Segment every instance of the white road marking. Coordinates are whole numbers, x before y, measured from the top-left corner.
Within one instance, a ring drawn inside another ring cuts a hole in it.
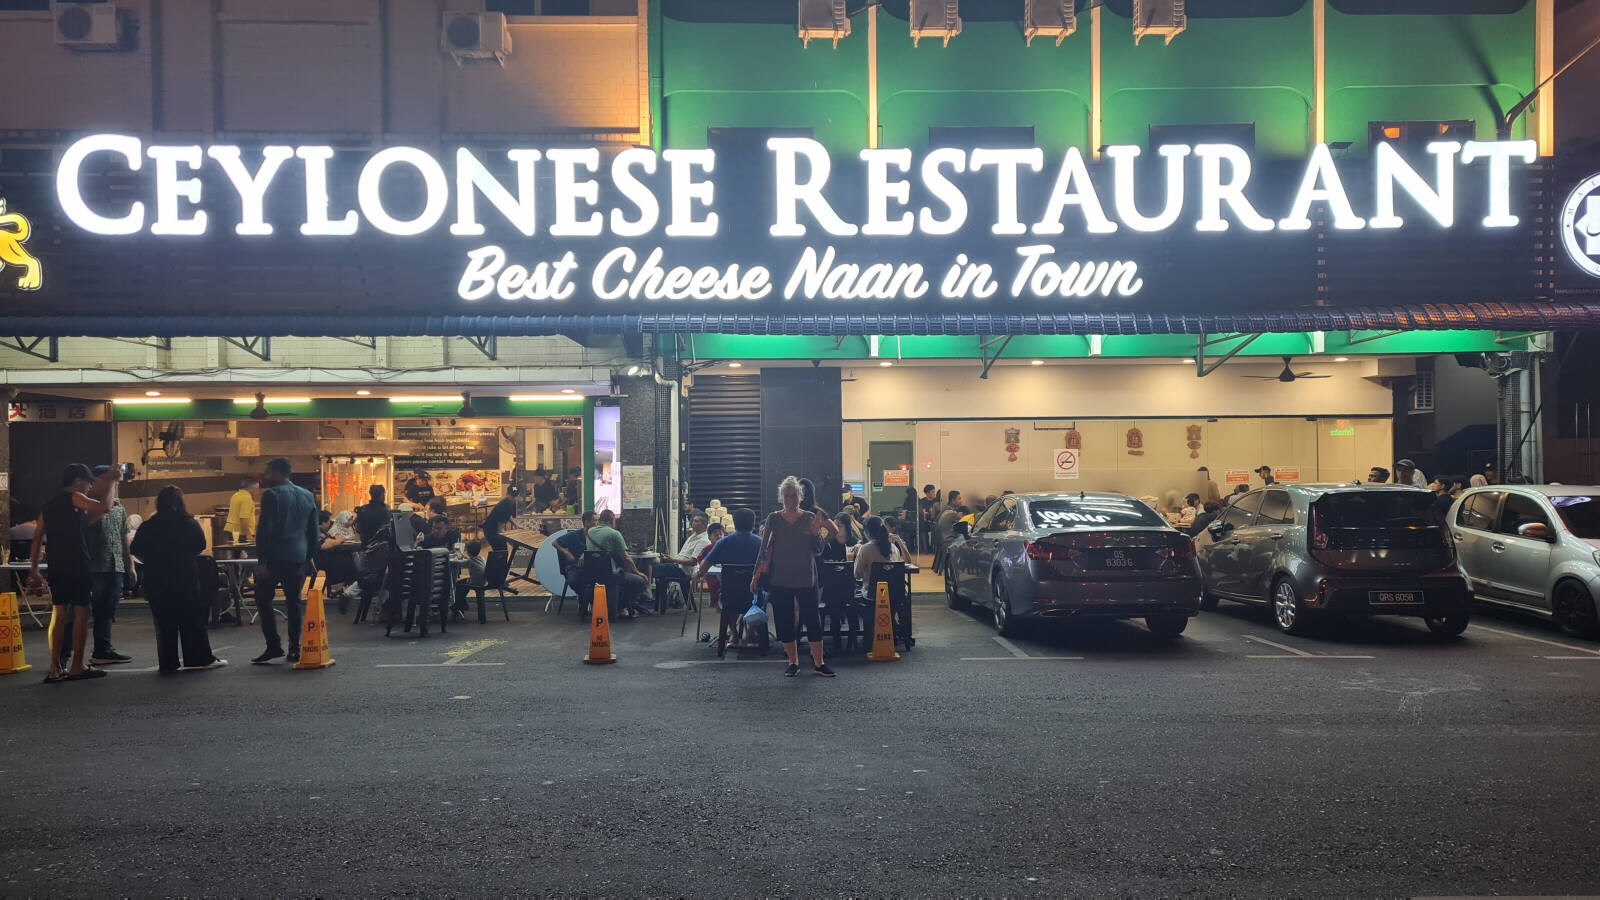
[[[448,652],[451,658],[442,665],[458,665],[463,664],[463,660],[475,654],[491,647],[503,645],[506,641],[495,640],[479,641],[477,646],[463,645],[468,649],[460,649]]]
[[[1501,635],[1513,637],[1542,644],[1593,656],[1600,657],[1600,650],[1594,650],[1548,640],[1515,632],[1488,627],[1474,623],[1469,628]]]
[[[1029,654],[1024,651],[1012,642],[1001,636],[996,635],[991,638],[1010,653],[1013,657],[1024,658],[1029,658]]]
[[[1084,660],[1082,656],[1009,656],[1007,657],[961,657],[960,661],[1003,661],[1007,662],[1030,661],[1075,660]]]
[[[748,663],[787,663],[786,659],[781,657],[766,659],[732,659],[674,660],[654,664],[653,668],[662,669],[679,669],[697,665]]]
[[[1285,651],[1287,655],[1272,654],[1268,655],[1247,655],[1247,659],[1375,659],[1370,655],[1314,654],[1286,645],[1251,635],[1242,635],[1245,639],[1267,645]]]
[[[1539,658],[1554,660],[1600,660],[1600,655],[1570,656],[1558,655],[1552,656],[1544,656]]]

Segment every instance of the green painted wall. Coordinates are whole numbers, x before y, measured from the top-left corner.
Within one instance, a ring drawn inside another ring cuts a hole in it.
[[[1309,143],[1312,84],[1312,14],[1309,0],[1287,15],[1253,18],[1202,18],[1191,12],[1188,29],[1169,45],[1154,37],[1134,46],[1130,21],[1109,4],[1102,11],[1103,141],[1147,144],[1149,126],[1254,123],[1257,150],[1264,156],[1302,157]],[[792,24],[680,20],[668,9],[653,39],[662,93],[659,133],[667,146],[704,147],[708,127],[808,128],[834,152],[852,152],[867,144],[867,16],[853,16],[853,33],[835,48],[823,40],[803,49]],[[1512,13],[1473,15],[1349,15],[1329,5],[1327,12],[1327,139],[1364,146],[1370,121],[1474,119],[1482,139],[1493,139],[1495,118],[1533,86],[1534,2],[1530,0]],[[878,14],[880,145],[925,149],[930,126],[1034,126],[1036,143],[1050,151],[1089,147],[1090,13],[1080,11],[1077,31],[1058,48],[1050,38],[1025,47],[1019,21],[968,21],[947,48],[930,39],[913,49],[906,24],[891,4]]]

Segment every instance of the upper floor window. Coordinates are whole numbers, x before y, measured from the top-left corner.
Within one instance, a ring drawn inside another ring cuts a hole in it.
[[[1238,146],[1248,151],[1253,151],[1255,146],[1255,127],[1253,123],[1236,123],[1232,124],[1186,125],[1152,125],[1149,129],[1149,148],[1172,144],[1192,145],[1197,144],[1229,144]]]
[[[1476,122],[1469,120],[1440,121],[1376,122],[1369,123],[1369,147],[1385,140],[1403,153],[1407,154],[1423,152],[1428,144],[1437,141],[1467,141],[1476,139]]]
[[[952,148],[968,150],[980,148],[1009,149],[1028,149],[1036,146],[1033,126],[1008,126],[990,127],[949,126],[945,127],[930,127],[928,131],[930,148]]]

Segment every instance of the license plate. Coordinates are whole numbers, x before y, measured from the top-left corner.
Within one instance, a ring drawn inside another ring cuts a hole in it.
[[[1129,570],[1141,568],[1145,561],[1143,552],[1118,550],[1112,550],[1103,553],[1098,561],[1098,568],[1106,570]]]
[[[1369,595],[1369,602],[1374,605],[1398,605],[1419,604],[1423,602],[1424,596],[1422,592],[1389,592],[1371,591]]]

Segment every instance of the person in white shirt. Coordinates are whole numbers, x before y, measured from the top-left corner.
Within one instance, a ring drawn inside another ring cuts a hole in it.
[[[1193,525],[1195,519],[1201,510],[1201,499],[1199,494],[1191,492],[1185,498],[1184,505],[1179,514],[1179,527],[1184,530]]]
[[[654,577],[658,599],[666,595],[662,593],[671,583],[679,584],[684,597],[688,597],[692,586],[688,572],[698,565],[700,553],[709,546],[708,519],[704,513],[696,513],[691,519],[691,533],[685,539],[677,556],[665,556],[662,564],[655,567]]]

